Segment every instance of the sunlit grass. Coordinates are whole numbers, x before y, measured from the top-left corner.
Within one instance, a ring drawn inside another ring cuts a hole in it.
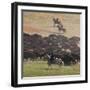
[[[47,61],[32,61],[30,62],[29,60],[28,62],[24,62],[23,65],[23,75],[24,77],[28,77],[43,76],[48,76],[63,75],[76,75],[80,74],[80,65],[78,64],[70,66],[65,66],[53,65],[50,67],[48,67]]]

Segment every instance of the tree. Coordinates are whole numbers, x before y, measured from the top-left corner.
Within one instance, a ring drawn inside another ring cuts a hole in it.
[[[42,36],[37,34],[29,35],[25,33],[24,34],[24,58],[36,58],[40,57],[41,58],[45,56],[47,54],[51,54],[52,52],[54,56],[60,58],[62,58],[64,60],[65,64],[70,64],[71,60],[77,59],[80,60],[80,47],[78,45],[80,41],[80,38],[78,37],[74,37],[68,38],[62,35],[58,35],[52,34],[47,37],[42,37]]]

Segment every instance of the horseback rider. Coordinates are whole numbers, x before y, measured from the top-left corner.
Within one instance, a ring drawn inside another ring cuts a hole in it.
[[[50,66],[53,62],[55,57],[54,56],[52,52],[49,56],[50,56],[48,60],[48,65]]]

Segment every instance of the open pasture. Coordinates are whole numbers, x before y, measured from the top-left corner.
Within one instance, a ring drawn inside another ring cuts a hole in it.
[[[43,76],[49,76],[64,75],[79,75],[80,73],[80,65],[79,64],[67,66],[61,66],[53,64],[54,65],[48,66],[47,61],[38,61],[34,60],[36,61],[31,61],[23,62],[23,77],[28,77]]]

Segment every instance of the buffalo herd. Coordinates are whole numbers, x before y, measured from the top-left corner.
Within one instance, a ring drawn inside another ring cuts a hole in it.
[[[49,65],[49,66],[53,64],[64,65],[71,65],[76,64],[80,62],[80,38],[76,36],[74,36],[70,38],[67,37],[63,35],[58,35],[52,34],[47,37],[44,37],[40,35],[36,34],[31,35],[24,33],[23,37],[24,39],[24,48],[23,50],[24,60],[26,60],[26,62],[29,57],[31,61],[32,60],[37,60],[35,59],[42,60],[46,60],[48,65]]]

